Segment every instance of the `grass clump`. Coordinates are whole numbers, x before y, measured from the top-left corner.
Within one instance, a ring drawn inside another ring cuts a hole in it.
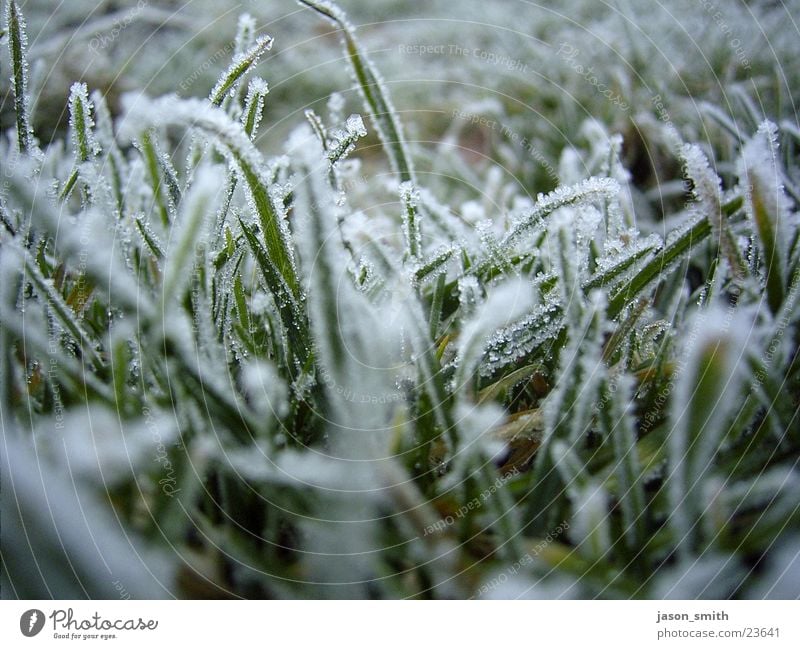
[[[113,596],[114,585],[93,560],[100,551],[132,595],[159,597],[750,597],[768,594],[777,555],[800,544],[797,401],[800,258],[796,127],[767,120],[727,140],[729,157],[712,165],[708,147],[684,143],[675,128],[664,128],[671,164],[684,174],[682,190],[665,200],[661,234],[630,199],[635,183],[622,158],[622,140],[595,123],[589,139],[593,173],[545,188],[510,186],[497,210],[449,206],[441,186],[426,186],[412,160],[436,161],[435,154],[409,145],[385,84],[338,6],[320,0],[300,2],[334,23],[374,135],[357,113],[345,118],[338,96],[323,116],[309,109],[282,145],[263,153],[255,139],[269,119],[266,82],[255,75],[257,62],[273,44],[243,17],[232,62],[206,99],[125,95],[114,119],[103,94],[76,83],[69,96],[70,138],[40,149],[30,123],[24,23],[15,1],[8,2],[7,29],[17,121],[0,142],[6,178],[0,197],[0,374],[4,485],[3,593],[21,597]],[[390,167],[360,158],[362,137],[376,135]],[[56,562],[37,574],[27,570],[42,555],[69,558],[70,571]],[[57,535],[79,513],[84,523]]]

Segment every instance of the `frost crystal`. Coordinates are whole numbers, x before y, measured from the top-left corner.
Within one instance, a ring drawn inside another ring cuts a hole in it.
[[[773,123],[766,121],[759,128],[757,134],[745,144],[738,166],[739,181],[744,185],[745,209],[755,228],[766,268],[767,294],[771,309],[776,312],[782,300],[788,254],[790,213],[789,204],[784,188],[782,174],[779,166],[777,128]]]
[[[696,200],[703,205],[709,219],[719,231],[721,191],[721,180],[712,170],[707,158],[698,145],[694,144],[684,144],[681,148],[681,156],[684,162],[686,176],[693,181],[693,194]]]
[[[514,226],[505,239],[504,244],[508,245],[514,243],[518,238],[538,224],[545,217],[561,207],[598,199],[613,199],[618,195],[620,188],[618,181],[608,178],[593,177],[568,187],[560,187],[546,195],[538,194],[535,206],[529,211],[520,216]]]
[[[343,113],[346,103],[344,98],[341,93],[335,92],[330,95],[327,105],[330,123],[340,123],[343,119]]]
[[[238,20],[237,31],[235,39],[235,46],[234,55],[244,55],[254,45],[256,29],[256,20],[248,13],[243,13]]]
[[[70,119],[70,127],[75,148],[77,160],[83,162],[96,155],[100,150],[94,135],[94,121],[92,117],[93,106],[89,99],[86,83],[76,83],[71,86],[69,101]]]
[[[459,279],[458,283],[459,301],[461,309],[462,318],[468,318],[472,316],[482,301],[482,294],[479,283],[476,277],[469,275]]]
[[[354,114],[347,118],[344,129],[335,129],[330,132],[330,139],[328,143],[327,155],[329,160],[333,164],[347,157],[354,149],[357,141],[362,137],[366,136],[367,132],[362,119],[360,115]]]
[[[457,391],[469,379],[480,360],[491,334],[512,323],[533,308],[533,292],[529,283],[521,279],[513,279],[493,288],[485,302],[479,306],[475,305],[472,296],[475,291],[474,278],[470,277],[459,282],[459,286],[473,303],[471,309],[474,315],[466,320],[459,338],[458,357],[459,368],[456,383]]]
[[[403,206],[403,226],[407,249],[410,258],[414,259],[420,256],[422,248],[421,230],[420,225],[418,207],[420,197],[418,192],[412,183],[408,182],[403,182],[399,187],[402,206]]]
[[[259,37],[253,45],[246,52],[235,55],[232,64],[219,80],[209,95],[209,99],[213,105],[220,105],[224,98],[236,89],[242,77],[253,69],[265,53],[271,49],[273,42],[272,37],[265,35]]]
[[[266,97],[269,91],[267,82],[260,78],[254,78],[248,86],[248,90],[242,115],[242,120],[245,131],[251,139],[255,139],[263,114]]]
[[[5,25],[8,36],[8,48],[13,70],[12,78],[16,119],[18,147],[21,152],[28,152],[37,158],[41,160],[42,154],[38,147],[31,125],[30,110],[30,99],[28,95],[29,71],[27,56],[28,40],[25,20],[15,0],[10,0],[7,4]]]

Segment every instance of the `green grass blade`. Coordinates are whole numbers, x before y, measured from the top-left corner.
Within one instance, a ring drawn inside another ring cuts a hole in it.
[[[8,46],[12,69],[12,85],[14,97],[14,106],[16,115],[17,139],[20,151],[27,152],[33,152],[36,148],[29,111],[29,104],[30,100],[28,96],[29,74],[27,58],[27,37],[25,20],[15,0],[8,0],[6,12],[6,28],[8,35]]]
[[[253,46],[245,52],[234,57],[234,61],[221,77],[210,93],[209,100],[214,106],[220,106],[227,95],[233,91],[244,76],[250,72],[256,66],[263,55],[272,48],[273,40],[270,36],[265,35],[258,38]]]
[[[388,92],[371,62],[362,49],[355,36],[355,31],[343,12],[337,5],[328,1],[322,2],[315,0],[298,0],[300,4],[312,9],[333,23],[341,31],[347,55],[367,108],[378,133],[386,153],[394,170],[398,173],[401,182],[415,182],[414,172],[410,157],[407,152],[399,117],[392,105]]]
[[[172,97],[168,97],[154,101],[141,99],[129,113],[123,132],[128,135],[136,135],[153,123],[197,128],[214,137],[226,155],[238,170],[247,190],[252,209],[258,219],[265,242],[269,264],[275,268],[278,273],[270,273],[271,281],[270,288],[277,297],[287,292],[297,299],[299,295],[299,286],[294,261],[293,247],[283,211],[273,202],[263,173],[264,161],[240,125],[230,120],[225,113],[196,99],[182,100]],[[278,287],[278,283],[284,284],[286,288]]]
[[[612,293],[609,303],[608,313],[610,318],[616,318],[628,304],[632,302],[655,281],[659,279],[694,248],[706,240],[712,232],[711,224],[704,218],[700,218],[691,223],[677,234],[673,234],[669,243],[651,260],[624,285]]]

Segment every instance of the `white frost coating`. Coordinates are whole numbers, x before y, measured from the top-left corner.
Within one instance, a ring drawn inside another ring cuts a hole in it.
[[[115,184],[114,173],[120,179],[118,184],[122,184],[124,178],[129,177],[129,168],[116,142],[112,118],[105,98],[99,91],[95,90],[91,93],[90,98],[93,104],[96,123],[96,137],[103,156],[101,170],[107,177],[110,185]],[[122,192],[123,188],[121,186],[118,191]]]
[[[54,223],[52,232],[57,233],[56,248],[59,254],[72,261],[76,267],[83,266],[87,275],[93,279],[97,290],[108,296],[109,302],[122,307],[141,311],[142,315],[151,313],[151,306],[147,296],[142,290],[134,275],[129,270],[123,257],[119,254],[121,246],[113,223],[109,222],[108,215],[95,208],[82,212],[78,218],[61,216],[60,220]]]
[[[216,212],[216,205],[220,198],[221,190],[225,186],[224,175],[219,168],[203,165],[196,171],[194,183],[182,202],[180,213],[171,234],[165,261],[163,288],[163,307],[169,311],[182,297],[183,291],[193,275],[191,264],[197,242],[203,239],[208,233],[209,218]]]
[[[786,259],[791,238],[789,234],[790,206],[785,191],[779,161],[777,125],[767,120],[760,125],[758,131],[744,146],[737,167],[740,182],[745,185],[745,210],[755,224],[756,214],[754,203],[754,192],[763,203],[769,218],[776,220],[772,225],[776,230],[776,237],[778,260],[782,267]]]
[[[206,101],[195,98],[182,99],[176,95],[169,95],[156,99],[151,99],[133,94],[125,94],[122,98],[124,114],[118,129],[119,138],[126,142],[131,142],[150,127],[161,125],[165,126],[172,125],[195,127],[205,130],[217,136],[224,145],[240,154],[253,166],[259,166],[264,163],[262,157],[245,136],[238,124],[230,119],[224,111],[209,105]]]
[[[500,329],[509,325],[530,311],[534,305],[534,295],[529,281],[514,278],[494,287],[484,303],[476,309],[474,316],[464,324],[459,340],[458,349],[458,368],[455,381],[457,391],[468,381],[479,364],[490,335]]]
[[[355,27],[347,20],[345,12],[336,4],[327,0],[314,0],[308,2],[302,1],[299,3],[307,6],[311,6],[323,13],[330,19],[339,23],[349,32],[353,32]]]
[[[256,93],[267,94],[269,90],[268,82],[264,79],[260,77],[256,77],[251,80],[249,84],[250,92]]]
[[[272,416],[282,418],[288,414],[288,389],[272,364],[261,360],[257,360],[246,364],[242,371],[242,383],[244,391],[257,414],[261,416]]]
[[[490,337],[486,362],[481,366],[481,375],[488,376],[508,365],[521,360],[533,350],[556,336],[563,325],[563,316],[560,304],[553,300],[548,299],[534,309],[531,313],[510,326],[503,329]]]
[[[346,105],[346,102],[342,94],[338,92],[335,92],[330,95],[327,105],[328,112],[330,123],[340,123],[343,118],[343,112]]]
[[[265,315],[274,311],[274,302],[272,296],[263,290],[257,289],[252,295],[250,307],[253,314],[261,316]]]
[[[284,144],[285,156],[287,160],[302,159],[307,159],[310,164],[318,164],[320,160],[324,159],[323,152],[319,148],[320,142],[306,122],[297,126],[291,130]]]
[[[484,207],[480,202],[474,200],[470,200],[462,203],[460,210],[461,215],[464,220],[469,223],[478,226],[487,221],[491,225],[493,225],[491,221],[487,219],[486,211]]]
[[[254,139],[263,116],[263,111],[267,94],[269,93],[269,88],[267,82],[263,79],[258,77],[251,80],[249,84],[241,119],[246,128],[251,139]],[[252,122],[248,125],[248,121]]]
[[[593,291],[579,321],[567,323],[569,339],[567,346],[561,351],[559,366],[554,388],[548,395],[542,407],[546,432],[576,444],[585,433],[593,415],[592,406],[596,401],[599,387],[607,372],[602,356],[602,349],[606,328],[604,295],[599,291]]]
[[[740,253],[735,240],[725,222],[722,206],[722,180],[712,168],[706,156],[697,144],[684,144],[679,151],[684,163],[684,173],[693,183],[693,195],[701,214],[707,218],[712,228],[713,239],[717,242],[733,274],[740,282],[743,278],[744,271]]]
[[[257,28],[256,21],[250,13],[244,13],[239,16],[237,27],[237,31],[235,39],[235,46],[234,55],[244,55],[254,44],[256,29]]]
[[[411,207],[415,208],[419,205],[420,196],[419,191],[416,189],[414,184],[409,181],[407,181],[399,184],[399,192],[403,203]]]
[[[570,539],[577,546],[578,552],[590,560],[602,560],[609,549],[613,547],[611,542],[609,504],[609,496],[601,484],[590,483],[577,490],[572,505],[574,511],[569,532]]]
[[[644,238],[633,232],[628,232],[624,238],[606,239],[603,254],[597,261],[596,276],[608,271],[622,264],[627,260],[647,250],[655,250],[662,244],[662,240],[658,235],[652,234]],[[629,268],[637,268],[636,263]]]
[[[99,153],[100,149],[94,134],[94,121],[92,115],[93,106],[89,99],[87,85],[83,83],[75,83],[71,86],[69,100],[69,123],[77,157],[79,162],[86,160]]]
[[[56,231],[61,214],[60,206],[35,182],[31,182],[31,178],[36,178],[39,161],[31,156],[19,153],[15,145],[8,144],[0,148],[0,153],[5,154],[2,158],[2,179],[0,195],[6,208],[10,210],[18,210],[29,220],[32,228],[43,228],[52,233]],[[63,169],[71,169],[72,162]],[[44,163],[50,163],[49,157]]]
[[[122,190],[126,197],[126,206],[129,213],[141,213],[147,211],[147,206],[152,202],[152,189],[149,183],[146,179],[147,172],[142,157],[137,155],[130,160],[128,164],[128,174],[122,186]],[[159,219],[155,226],[156,228],[163,229],[162,224]]]
[[[330,423],[332,447],[338,456],[355,458],[382,457],[387,439],[385,428],[396,403],[395,377],[398,364],[401,322],[393,322],[382,315],[353,284],[351,276],[347,271],[349,257],[342,245],[337,225],[341,209],[336,206],[331,188],[323,176],[321,144],[312,135],[308,145],[297,150],[304,166],[297,184],[295,214],[297,221],[296,239],[300,250],[305,285],[309,286],[307,302],[314,342],[318,351],[319,375],[329,397],[332,417]],[[398,301],[402,298],[397,293],[394,300]]]
[[[113,124],[108,105],[103,95],[97,90],[93,90],[90,97],[90,101],[94,108],[94,113],[96,117],[96,131],[98,143],[107,154],[116,144],[113,131]]]
[[[411,264],[410,269],[412,276],[412,281],[417,282],[422,282],[438,278],[439,275],[446,274],[451,263],[461,249],[458,244],[443,244],[435,248],[428,258]]]
[[[547,194],[538,194],[534,208],[520,216],[507,236],[504,243],[509,245],[534,226],[542,219],[560,207],[603,198],[612,199],[618,196],[620,189],[618,181],[608,178],[592,177],[574,185],[558,188]]]
[[[105,176],[100,173],[99,167],[93,159],[79,164],[78,167],[78,176],[84,183],[87,189],[90,204],[109,216],[117,213],[116,205],[114,199],[111,187]]]
[[[82,326],[82,322],[69,307],[62,296],[61,292],[56,289],[51,279],[44,276],[41,270],[27,249],[21,248],[22,243],[18,237],[6,243],[3,258],[5,264],[9,259],[12,264],[18,260],[20,264],[20,270],[9,275],[8,281],[12,289],[7,297],[11,299],[16,280],[20,273],[26,282],[30,282],[41,300],[30,300],[30,304],[38,304],[43,308],[44,304],[48,304],[52,309],[52,318],[55,325],[61,327],[82,345],[84,352],[94,365],[100,365],[101,361],[92,340]],[[29,313],[25,313],[25,319],[19,322],[26,327],[30,327],[37,333],[42,330],[35,327],[43,323],[36,322],[31,318]],[[5,313],[0,313],[5,325],[10,328],[9,315]],[[0,309],[11,305],[0,303]],[[23,337],[27,338],[24,328],[22,332]],[[17,316],[11,316],[15,321]]]
[[[654,599],[688,600],[705,599],[726,599],[742,585],[741,569],[738,561],[732,559],[732,555],[727,552],[723,553],[718,550],[707,550],[698,556],[679,560],[671,567],[658,571],[654,579],[651,592]]]
[[[357,114],[353,114],[347,118],[344,128],[332,129],[330,132],[327,155],[331,163],[335,163],[349,155],[355,147],[357,140],[367,135],[367,131],[361,116]]]
[[[755,584],[745,595],[748,599],[797,600],[800,596],[800,544],[795,537],[784,541],[777,541],[777,548],[772,549],[766,562],[766,568],[760,574]]]
[[[795,495],[800,489],[800,472],[796,469],[783,466],[777,466],[765,471],[752,480],[726,484],[726,491],[721,499],[729,510],[738,509],[755,509],[760,508],[778,498],[785,498],[795,500]]]
[[[173,562],[162,553],[150,550],[130,530],[122,532],[119,518],[110,514],[107,494],[98,499],[95,494],[75,489],[75,483],[63,465],[49,463],[37,457],[29,445],[20,441],[24,436],[21,432],[8,430],[0,449],[0,458],[4,479],[4,498],[14,499],[14,515],[3,517],[3,539],[12,548],[25,548],[37,558],[37,566],[44,575],[62,575],[65,558],[70,562],[70,579],[66,581],[52,580],[50,595],[68,598],[91,595],[103,599],[119,598],[119,594],[104,567],[97,571],[106,559],[113,562],[114,576],[135,599],[163,598],[169,596],[175,579]],[[24,527],[18,516],[16,506],[23,515]]]
[[[666,238],[665,245],[667,247],[684,237],[700,223],[702,219],[696,215],[689,215],[687,218],[685,212],[669,223],[670,228]],[[683,219],[680,218],[682,215]]]
[[[346,130],[351,136],[358,137],[363,137],[367,135],[367,130],[360,114],[352,114],[347,119],[345,125]]]
[[[486,219],[477,223],[475,229],[480,245],[482,258],[484,264],[491,264],[491,266],[511,272],[516,272],[511,263],[509,257],[509,247],[501,245],[495,233],[496,226],[490,219]]]
[[[553,267],[563,279],[568,276],[561,272],[565,263],[569,263],[569,279],[580,284],[587,280],[590,245],[601,237],[605,222],[603,214],[592,205],[582,205],[577,207],[569,206],[558,208],[549,219],[548,235],[544,242]],[[568,241],[569,253],[564,253],[564,240]]]
[[[548,238],[552,268],[553,273],[557,276],[562,302],[568,322],[577,324],[577,320],[580,316],[583,298],[580,258],[584,256],[581,251],[576,240],[577,234],[573,221],[569,216],[570,211],[564,210],[554,215]]]
[[[474,230],[454,215],[450,207],[439,202],[431,192],[423,187],[418,187],[422,209],[427,218],[425,223],[429,223],[443,235],[441,243],[450,243],[454,241],[473,241],[475,237]],[[426,239],[430,239],[430,232],[426,232]]]
[[[564,147],[560,154],[558,164],[558,178],[561,183],[570,184],[578,182],[586,176],[586,164],[577,150],[573,147]]]
[[[122,104],[127,109],[119,130],[119,138],[129,141],[154,124],[196,127],[214,136],[226,152],[230,154],[231,161],[243,176],[245,167],[257,177],[258,183],[265,187],[271,186],[264,174],[265,163],[262,156],[245,133],[240,124],[231,120],[225,112],[199,99],[182,99],[174,95],[152,100],[129,94],[122,97]],[[293,246],[284,211],[273,205],[276,213],[278,227],[290,262],[294,267]],[[256,213],[256,206],[248,183],[244,183],[247,187],[247,194],[251,209]]]
[[[5,279],[0,284],[0,306],[3,310],[3,319],[9,314],[14,314],[14,318],[18,317],[17,303],[19,288],[16,278],[20,278],[24,272],[24,254],[21,248],[8,242],[3,242],[3,246],[0,246],[0,275]]]
[[[273,42],[273,38],[267,35],[262,35],[256,39],[255,43],[244,53],[234,55],[232,63],[216,84],[209,95],[209,100],[217,105],[226,95],[234,91],[240,82],[242,77],[254,67],[265,53],[271,49]]]
[[[347,19],[345,13],[334,3],[323,0],[299,0],[299,4],[314,9],[326,17],[341,29],[345,50],[353,63],[350,68],[351,75],[358,88],[366,108],[371,111],[370,118],[376,130],[393,169],[407,180],[415,181],[413,164],[406,147],[402,124],[383,79],[361,47],[355,35],[355,28]],[[357,59],[360,63],[364,79],[360,79],[354,68]],[[365,92],[364,85],[370,86],[369,95]]]
[[[706,156],[697,144],[683,144],[680,150],[680,155],[684,163],[685,175],[693,181],[693,192],[694,199],[703,206],[705,214],[718,231],[720,227],[721,180],[712,169]]]
[[[730,420],[741,405],[738,394],[748,371],[742,355],[751,354],[757,358],[758,347],[755,343],[753,313],[737,312],[733,315],[721,306],[713,304],[708,309],[697,312],[687,324],[686,346],[670,414],[670,431],[668,441],[670,472],[666,481],[676,524],[681,534],[689,534],[695,520],[702,478],[713,469],[713,458],[721,446],[727,433]],[[700,384],[712,389],[711,393],[701,395],[697,391]]]
[[[458,453],[452,461],[461,468],[466,468],[469,464],[469,459],[475,456],[479,451],[483,451],[486,457],[495,458],[501,455],[506,449],[506,445],[493,438],[489,433],[497,428],[505,422],[507,415],[503,407],[498,404],[489,402],[480,406],[461,398],[457,403],[455,412],[459,435],[459,444]],[[463,473],[453,466],[451,472],[456,481],[460,481]]]
[[[741,405],[733,396],[746,371],[739,359],[751,346],[756,353],[758,337],[752,313],[738,311],[733,315],[722,306],[712,305],[704,312],[697,312],[686,327],[690,333],[686,339],[685,357],[681,366],[687,368],[680,373],[673,410],[673,438],[677,440],[681,436],[674,434],[680,431],[694,435],[699,431],[686,431],[683,427],[686,423],[687,405],[694,395],[696,383],[701,377],[695,373],[706,355],[711,354],[722,369],[726,379],[718,385],[722,395],[716,404],[705,404],[713,409],[714,420],[722,420],[733,410]],[[719,440],[711,439],[715,421],[710,419],[708,423],[708,433],[704,437],[702,457],[717,448]],[[707,468],[704,462],[693,475],[698,475]]]
[[[403,229],[406,241],[406,245],[410,256],[415,259],[421,255],[422,245],[420,222],[420,215],[418,208],[420,196],[413,183],[408,181],[400,184],[399,189],[400,196],[403,209],[402,215]]]
[[[122,422],[118,413],[102,406],[91,406],[87,408],[70,411],[62,419],[40,421],[35,434],[37,446],[55,460],[62,455],[66,456],[58,463],[67,465],[75,476],[104,488],[113,487],[145,472],[150,473],[154,468],[152,457],[166,454],[166,448],[179,437],[173,416],[152,416],[147,426],[143,420]],[[53,436],[53,430],[61,433]]]
[[[30,98],[28,92],[30,77],[29,65],[27,60],[28,40],[26,22],[16,2],[9,0],[6,5],[5,36],[11,61],[14,62],[13,38],[18,36],[21,56],[21,87],[17,87],[13,74],[11,80],[14,91],[15,109],[21,122],[22,133],[18,133],[18,137],[28,151],[35,159],[41,161],[43,154],[33,132],[30,116]]]
[[[534,579],[526,574],[531,570],[526,566],[534,566],[543,560],[537,558],[538,551],[533,551],[521,557],[521,561],[514,564],[509,568],[514,571],[511,575],[508,568],[491,573],[476,591],[480,600],[566,600],[583,599],[587,597],[586,591],[581,588],[579,581],[571,577],[561,576],[555,574],[549,575],[547,579]],[[548,565],[543,563],[539,565]]]
[[[463,320],[472,316],[477,308],[481,303],[483,299],[479,283],[476,277],[472,275],[468,275],[458,279],[458,290],[461,316]]]

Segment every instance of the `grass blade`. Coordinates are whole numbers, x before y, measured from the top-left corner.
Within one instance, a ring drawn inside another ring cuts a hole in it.
[[[12,68],[12,85],[14,96],[14,105],[16,114],[17,140],[20,151],[33,153],[37,149],[31,124],[29,109],[30,100],[28,96],[29,74],[27,58],[27,37],[25,20],[15,0],[8,0],[6,12],[6,28],[8,35],[8,45]]]
[[[298,0],[300,4],[312,9],[333,23],[341,32],[344,40],[345,50],[357,81],[365,103],[393,169],[398,173],[401,182],[415,182],[413,166],[407,152],[399,117],[392,104],[388,92],[371,62],[362,49],[355,36],[355,31],[342,10],[335,4],[327,0]]]
[[[221,77],[210,93],[209,100],[214,106],[220,106],[227,95],[233,93],[241,79],[254,68],[265,53],[271,49],[273,42],[272,36],[263,35],[244,53],[236,55],[231,65]]]

